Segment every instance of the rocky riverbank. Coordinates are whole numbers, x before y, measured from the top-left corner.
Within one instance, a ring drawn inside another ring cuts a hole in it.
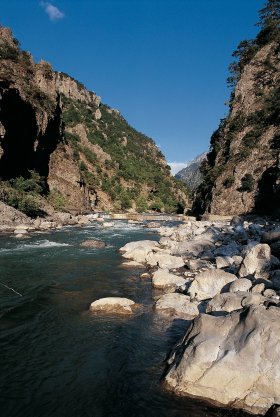
[[[188,221],[176,227],[161,227],[157,230],[161,236],[160,242],[150,241],[130,242],[120,249],[128,266],[130,260],[132,268],[136,265],[145,267],[149,270],[140,276],[144,278],[151,277],[153,287],[160,289],[164,294],[155,302],[155,310],[172,320],[177,319],[189,320],[191,324],[184,338],[174,349],[168,360],[168,367],[165,378],[165,386],[177,394],[199,398],[221,406],[242,409],[254,414],[264,415],[273,407],[280,403],[280,364],[279,360],[280,346],[280,223],[257,218],[249,222],[235,217],[230,221]]]

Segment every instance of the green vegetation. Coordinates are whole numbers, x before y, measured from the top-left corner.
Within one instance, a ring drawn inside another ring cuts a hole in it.
[[[245,175],[241,180],[241,186],[238,190],[238,191],[243,192],[249,192],[253,191],[254,186],[254,182],[253,178],[251,174],[245,174]]]
[[[51,190],[48,196],[48,200],[50,204],[54,207],[55,210],[59,211],[63,211],[65,208],[66,204],[66,200],[65,198],[59,190],[55,189],[53,190]]]
[[[63,106],[63,119],[66,129],[81,123],[86,127],[87,137],[91,143],[100,147],[110,156],[111,160],[108,159],[104,162],[100,162],[96,155],[89,147],[80,145],[77,137],[72,133],[65,133],[66,142],[71,145],[77,159],[83,154],[89,164],[88,166],[80,160],[79,165],[82,179],[89,188],[95,191],[100,187],[102,191],[106,192],[114,203],[116,208],[123,209],[129,209],[134,203],[139,211],[150,209],[175,212],[184,203],[177,197],[180,187],[182,195],[188,191],[175,182],[170,176],[170,168],[162,163],[163,155],[151,139],[132,128],[118,112],[103,104],[99,108],[102,115],[101,119],[95,121],[94,114],[97,107],[62,96]],[[143,193],[142,188],[148,190]]]
[[[11,60],[12,61],[17,62],[19,58],[19,50],[16,44],[12,45],[8,42],[6,41],[2,41],[0,45],[0,58],[3,59]]]
[[[29,171],[29,178],[25,178],[21,176],[7,181],[2,181],[0,188],[1,189],[0,196],[1,201],[21,211],[29,216],[34,217],[41,213],[40,209],[39,198],[43,192],[45,187],[42,179],[37,172],[33,171]]]

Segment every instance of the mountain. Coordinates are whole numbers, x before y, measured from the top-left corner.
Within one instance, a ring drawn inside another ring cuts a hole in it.
[[[207,153],[205,152],[204,152],[189,162],[188,162],[187,166],[178,172],[174,177],[186,183],[190,190],[193,191],[201,184],[203,177],[201,171],[200,173],[200,168],[201,164],[206,158]]]
[[[85,86],[66,74],[54,71],[49,63],[42,61],[36,64],[29,53],[21,50],[10,29],[0,27],[0,200],[29,214],[37,214],[42,209],[47,211],[50,206],[58,210],[81,211],[90,209],[105,210],[122,210],[132,208],[139,211],[152,210],[173,212],[184,207],[188,202],[186,191],[172,176],[163,155],[152,140],[130,126],[118,111],[102,103],[100,97],[93,92],[87,90]]]
[[[269,0],[260,12],[260,31],[255,40],[241,42],[234,54],[236,61],[230,66],[231,74],[229,81],[233,88],[229,105],[230,109],[228,116],[222,120],[218,129],[212,136],[210,151],[207,156],[207,161],[202,164],[204,177],[193,206],[194,211],[198,213],[208,213],[224,215],[233,214],[259,213],[270,214],[279,213],[280,207],[280,62],[280,0]]]

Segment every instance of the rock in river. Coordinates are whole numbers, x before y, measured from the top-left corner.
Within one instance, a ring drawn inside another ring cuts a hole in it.
[[[159,298],[155,306],[155,309],[160,312],[173,318],[179,318],[183,319],[190,320],[199,315],[198,307],[196,303],[191,302],[189,297],[185,295],[177,293],[169,293],[171,294],[166,294]]]
[[[106,245],[104,241],[91,239],[90,240],[86,240],[81,243],[80,246],[86,248],[104,248]]]
[[[258,306],[232,313],[225,317],[216,317],[203,314],[197,317],[181,343],[175,349],[169,360],[170,368],[165,378],[168,387],[178,394],[191,396],[207,400],[215,404],[236,408],[243,409],[252,413],[264,415],[272,405],[280,403],[280,309],[273,307],[267,310],[264,306]]]
[[[122,314],[132,314],[133,312],[133,306],[136,306],[135,302],[131,300],[126,298],[116,297],[107,297],[95,301],[91,303],[90,307],[90,311],[95,312],[109,313]]]
[[[173,290],[177,290],[175,289],[181,286],[185,286],[186,282],[186,280],[180,276],[178,276],[174,274],[168,273],[170,272],[166,269],[158,269],[153,275],[152,283],[155,288]]]

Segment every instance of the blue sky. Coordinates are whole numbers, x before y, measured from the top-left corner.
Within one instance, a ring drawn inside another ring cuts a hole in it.
[[[257,31],[258,10],[263,6],[264,0],[79,0],[58,0],[54,1],[26,0],[1,0],[0,23],[11,28],[24,49],[31,52],[35,60],[45,59],[53,65],[54,69],[68,73],[101,96],[104,103],[120,110],[129,123],[138,130],[153,138],[169,162],[183,164],[208,148],[211,135],[227,112],[226,102],[230,92],[226,86],[227,68],[232,59],[231,54],[241,40],[254,37]]]

